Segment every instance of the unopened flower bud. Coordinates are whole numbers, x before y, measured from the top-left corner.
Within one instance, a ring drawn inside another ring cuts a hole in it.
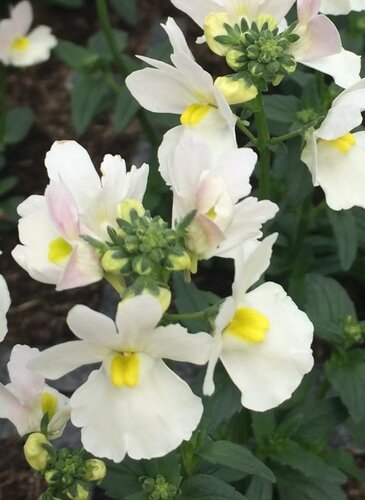
[[[95,481],[95,482],[103,480],[106,475],[107,470],[105,464],[102,460],[98,459],[88,459],[84,464],[86,469],[85,480],[88,481]]]
[[[242,54],[241,52],[235,49],[230,49],[226,56],[226,61],[228,65],[232,70],[236,71],[240,70],[243,66],[243,63],[239,62],[239,58],[243,55]]]
[[[132,253],[136,253],[139,249],[139,245],[140,243],[138,237],[133,235],[129,235],[131,236],[127,236],[124,241],[124,246],[127,252]]]
[[[151,274],[153,267],[151,261],[147,258],[141,255],[140,255],[133,258],[132,265],[134,272],[140,275],[141,276],[145,276]]]
[[[256,87],[252,85],[248,85],[243,79],[235,80],[229,76],[225,76],[223,77],[219,77],[215,80],[215,84],[220,90],[230,105],[238,104],[243,103],[249,101],[253,99],[257,96],[258,92]]]
[[[38,471],[43,471],[46,467],[50,459],[50,455],[44,445],[48,445],[51,446],[50,443],[44,434],[40,433],[32,433],[27,439],[24,445],[24,454],[27,461],[32,468]]]
[[[73,500],[88,500],[89,498],[89,489],[84,486],[80,484],[77,484],[76,490],[76,494],[75,494],[68,492],[66,496],[70,499]]]
[[[117,209],[118,217],[129,222],[132,222],[131,214],[133,218],[133,213],[139,217],[141,217],[145,214],[145,210],[141,202],[133,199],[125,199],[118,205]]]
[[[123,272],[124,269],[127,270],[129,263],[129,259],[125,257],[118,257],[118,252],[111,250],[105,253],[102,257],[101,264],[105,272],[112,273],[118,273]]]
[[[57,481],[56,474],[57,476],[57,471],[55,470],[50,470],[45,473],[44,478],[48,485],[51,485],[56,483]]]
[[[165,312],[167,311],[171,303],[171,291],[168,289],[164,287],[159,287],[159,292],[157,296],[156,297],[158,300],[161,306],[162,311]]]
[[[179,252],[173,252],[169,253],[168,258],[165,264],[165,268],[170,271],[180,271],[188,269],[190,269],[191,264],[191,260],[189,255],[186,251],[183,251]]]

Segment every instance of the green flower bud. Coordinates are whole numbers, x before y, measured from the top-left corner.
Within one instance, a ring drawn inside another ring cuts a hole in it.
[[[241,52],[235,49],[229,50],[226,56],[226,61],[228,65],[232,70],[237,71],[243,66],[243,64],[239,62],[239,58],[243,55]]]
[[[52,485],[56,483],[57,481],[57,474],[58,474],[56,470],[50,470],[45,473],[44,478],[48,485]]]
[[[102,460],[98,459],[90,459],[85,461],[84,465],[86,469],[85,478],[86,481],[99,481],[103,480],[106,475],[107,470],[105,464]]]
[[[89,489],[84,486],[80,484],[77,484],[76,490],[76,494],[69,492],[68,492],[66,496],[70,499],[73,500],[88,500],[89,498]]]
[[[145,214],[145,210],[143,206],[139,201],[132,199],[124,199],[117,207],[118,217],[127,221],[131,223],[133,218],[141,217]]]
[[[38,471],[43,471],[47,466],[51,458],[50,452],[43,446],[45,445],[52,446],[44,434],[40,433],[31,433],[27,439],[24,445],[24,454],[27,461],[30,466],[34,469]]]
[[[134,272],[142,276],[146,276],[150,274],[153,270],[153,267],[150,259],[145,257],[141,255],[138,256],[134,258],[133,257],[132,266]]]
[[[127,252],[131,253],[135,253],[138,252],[139,248],[139,239],[137,236],[131,235],[132,236],[127,236],[124,241],[124,246]]]
[[[164,266],[167,270],[172,271],[180,271],[190,269],[191,265],[191,260],[189,254],[185,251],[177,251],[175,252],[170,252]]]
[[[128,257],[118,257],[120,254],[120,252],[111,250],[105,253],[102,258],[101,264],[105,272],[110,273],[121,273],[124,269],[127,271],[130,264]]]

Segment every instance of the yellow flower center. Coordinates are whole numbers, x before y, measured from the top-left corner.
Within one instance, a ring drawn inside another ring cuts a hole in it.
[[[196,103],[188,106],[183,112],[180,118],[181,125],[188,125],[193,126],[199,124],[211,109],[213,109],[213,106],[209,104],[202,104]]]
[[[354,145],[356,145],[356,138],[352,133],[348,133],[337,139],[333,140],[326,140],[320,139],[320,141],[318,142],[323,142],[339,150],[340,152],[345,153],[349,152]]]
[[[42,413],[44,414],[48,413],[48,416],[50,420],[56,413],[58,399],[52,394],[48,392],[44,392],[41,397],[41,405]]]
[[[259,312],[252,308],[246,307],[238,307],[232,319],[223,332],[232,335],[242,340],[252,343],[261,343],[265,341],[267,332],[270,326],[269,320]]]
[[[14,50],[23,52],[23,51],[27,50],[28,47],[30,43],[28,38],[26,37],[17,37],[12,43],[12,49]]]
[[[50,242],[49,247],[48,256],[48,260],[52,263],[57,264],[69,256],[72,252],[72,246],[63,238],[59,237]]]
[[[126,352],[126,353],[117,354],[113,357],[110,368],[110,378],[113,385],[117,387],[134,387],[138,384],[140,369],[140,362],[138,354],[134,353],[130,353]]]
[[[204,214],[210,219],[213,220],[217,217],[217,213],[215,209],[215,207],[212,207],[209,211]]]

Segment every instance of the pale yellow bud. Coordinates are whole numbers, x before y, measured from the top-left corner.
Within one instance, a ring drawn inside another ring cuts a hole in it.
[[[24,454],[27,461],[30,466],[34,469],[38,471],[42,471],[46,468],[48,463],[50,459],[50,454],[44,447],[45,444],[50,445],[48,440],[44,434],[40,433],[32,433],[27,439],[24,445]]]
[[[139,201],[132,199],[125,199],[120,203],[118,204],[117,209],[118,217],[129,222],[131,222],[130,214],[132,210],[136,212],[137,213],[139,217],[141,217],[145,214],[145,210],[143,206]]]
[[[268,28],[271,32],[277,28],[277,21],[275,17],[271,15],[265,14],[260,14],[256,20],[256,23],[259,29],[261,30],[261,29],[266,22],[268,24]]]
[[[244,64],[242,63],[237,62],[240,57],[242,56],[242,52],[241,52],[236,49],[231,49],[233,50],[229,50],[226,56],[226,61],[229,67],[235,71],[237,71],[241,68],[242,68]]]
[[[124,257],[118,258],[116,253],[112,250],[105,252],[102,258],[101,263],[102,267],[106,273],[120,273],[129,263],[129,259]]]
[[[223,94],[227,101],[231,105],[238,104],[247,102],[255,98],[258,93],[257,88],[253,85],[249,86],[243,79],[234,80],[229,76],[225,76],[223,77],[219,77],[215,80],[215,84]]]
[[[85,480],[88,481],[99,481],[103,480],[106,475],[107,470],[105,464],[102,460],[98,459],[89,459],[84,464],[86,468]]]
[[[230,24],[229,18],[227,14],[223,12],[214,12],[207,15],[204,22],[204,31],[206,40],[209,47],[213,52],[221,56],[225,56],[231,47],[220,43],[215,40],[215,36],[226,36],[227,32],[223,24]]]
[[[171,303],[171,291],[168,289],[164,287],[159,287],[159,293],[156,297],[158,300],[161,306],[162,311],[165,312],[167,311]]]
[[[88,500],[89,498],[89,490],[85,487],[80,484],[78,484],[77,487],[76,495],[74,495],[70,493],[67,494],[67,497],[73,500]]]

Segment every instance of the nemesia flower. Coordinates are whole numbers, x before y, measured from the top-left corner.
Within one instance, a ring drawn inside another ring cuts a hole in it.
[[[32,7],[30,1],[22,1],[10,10],[10,18],[0,21],[0,60],[3,64],[21,67],[33,65],[47,60],[50,56],[50,52],[57,44],[57,39],[51,33],[51,29],[47,26],[39,26],[29,33],[33,18]]]
[[[333,102],[330,110],[319,128],[308,133],[301,159],[308,167],[312,175],[313,184],[322,188],[325,193],[327,205],[334,210],[348,209],[354,206],[359,206],[365,208],[365,132],[351,132],[363,122],[361,112],[365,110],[365,78],[340,94]]]
[[[70,411],[68,404],[68,398],[46,384],[44,378],[37,374],[27,367],[28,363],[39,354],[39,350],[25,345],[15,345],[12,351],[8,365],[8,370],[10,379],[10,383],[6,385],[0,384],[0,418],[4,418],[8,419],[16,426],[18,433],[22,436],[29,433],[40,431],[40,427],[41,421],[45,413],[48,413],[49,420],[48,427],[48,438],[53,439],[60,437],[66,424],[69,419]]]
[[[11,302],[9,291],[4,277],[0,274],[0,342],[4,339],[7,332],[7,325],[6,314],[10,306]],[[1,254],[3,252],[0,252],[0,256]]]
[[[352,11],[360,11],[365,10],[365,0],[322,0],[321,3],[320,11],[326,14],[335,15],[343,15],[347,14]]]
[[[230,251],[246,240],[261,236],[260,227],[268,220],[274,217],[278,209],[277,205],[268,200],[260,201],[252,197],[247,197],[251,190],[249,180],[257,160],[257,155],[249,148],[237,148],[229,150],[217,157],[210,144],[202,142],[193,134],[185,134],[176,146],[172,161],[164,155],[164,151],[160,149],[159,154],[161,175],[173,191],[173,221],[177,221],[193,210],[197,211],[194,219],[188,229],[188,247],[200,258],[209,258],[214,255],[228,257]]]
[[[299,22],[294,32],[300,35],[301,39],[293,44],[290,52],[298,62],[332,76],[337,84],[345,88],[359,80],[361,61],[360,57],[342,48],[340,36],[336,27],[325,15],[319,15],[321,0],[298,0],[297,5]],[[215,40],[215,36],[227,34],[223,24],[227,23],[232,26],[244,18],[251,24],[254,21],[260,25],[267,21],[271,29],[286,25],[285,17],[295,2],[291,0],[264,0],[259,2],[255,0],[204,0],[195,3],[188,0],[171,0],[174,5],[186,13],[200,26],[204,29],[205,38],[211,50],[219,55],[226,55],[229,47],[220,43]]]
[[[149,167],[145,164],[140,168],[133,167],[127,174],[125,161],[119,156],[106,155],[101,166],[102,177],[100,179],[86,150],[74,141],[55,142],[46,156],[45,162],[50,180],[44,196],[31,196],[18,206],[18,212],[21,217],[19,224],[19,237],[23,245],[17,245],[12,254],[17,263],[22,267],[35,279],[45,283],[56,284],[58,290],[82,286],[99,281],[103,275],[98,253],[79,236],[87,235],[102,241],[108,240],[107,226],[117,227],[118,204],[126,198],[132,198],[141,202],[146,188]]]
[[[164,28],[168,35],[174,51],[171,57],[172,65],[167,64],[160,61],[140,56],[138,57],[154,67],[136,71],[127,77],[126,84],[132,94],[142,106],[150,111],[160,113],[170,113],[180,115],[181,125],[172,129],[165,135],[163,143],[168,147],[170,152],[186,129],[194,130],[196,134],[214,144],[219,154],[226,149],[230,149],[236,147],[235,126],[237,119],[233,114],[227,101],[209,73],[204,70],[194,59],[186,43],[184,36],[173,19],[169,18]]]
[[[273,245],[278,235],[272,234],[261,242],[250,241],[246,243],[235,258],[235,280],[233,286],[233,294],[222,305],[215,322],[213,345],[203,390],[206,395],[211,395],[214,391],[213,373],[219,358],[233,382],[242,393],[241,401],[243,406],[254,411],[266,411],[277,406],[290,397],[301,381],[304,375],[310,371],[313,365],[312,351],[310,347],[313,336],[313,326],[306,314],[299,310],[280,285],[270,282],[264,283],[248,293],[247,290],[256,282],[269,266]]]
[[[86,450],[99,457],[106,457],[119,463],[127,454],[134,459],[151,458],[165,455],[177,447],[184,440],[188,440],[200,421],[203,409],[202,401],[191,392],[191,388],[163,363],[162,358],[199,364],[206,363],[212,338],[206,333],[189,334],[181,325],[157,326],[163,314],[159,302],[151,296],[138,296],[119,303],[115,323],[109,318],[84,306],[75,306],[69,313],[67,321],[70,328],[81,340],[69,342],[44,350],[31,365],[35,370],[48,378],[55,379],[82,365],[101,362],[103,366],[91,373],[88,380],[74,393],[70,401],[72,410],[71,419],[74,425],[81,428],[82,442]]]

